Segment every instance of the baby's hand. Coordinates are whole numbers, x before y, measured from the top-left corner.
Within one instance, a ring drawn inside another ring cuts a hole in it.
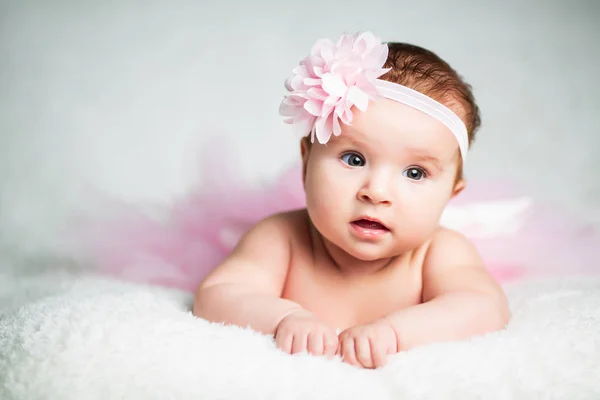
[[[332,358],[336,353],[338,346],[338,339],[335,330],[326,325],[319,320],[312,314],[306,311],[302,311],[293,313],[285,317],[279,324],[275,333],[275,340],[278,348],[287,353],[292,354],[307,351],[311,354],[319,356],[324,355]]]
[[[360,367],[369,368],[376,368],[384,366],[387,361],[387,355],[398,353],[398,342],[396,333],[390,324],[382,320],[366,325],[360,325],[349,328],[341,333],[339,337],[339,345],[337,354],[342,356],[344,362]]]

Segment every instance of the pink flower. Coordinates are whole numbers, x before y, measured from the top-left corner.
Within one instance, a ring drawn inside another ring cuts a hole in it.
[[[369,101],[378,98],[375,80],[390,70],[382,68],[388,57],[388,47],[370,32],[364,32],[353,36],[345,34],[335,43],[327,39],[319,39],[312,48],[309,56],[302,60],[286,81],[286,89],[290,92],[281,103],[279,113],[287,118],[283,121],[293,125],[293,130],[302,135],[311,132],[311,141],[314,141],[315,134],[320,143],[327,143],[332,135],[341,135],[341,122],[347,125],[351,124],[353,114],[351,108],[355,106],[362,111],[366,111]]]

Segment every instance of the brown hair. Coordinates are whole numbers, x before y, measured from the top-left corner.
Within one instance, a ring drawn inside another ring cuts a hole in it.
[[[462,119],[468,129],[469,147],[475,139],[475,135],[481,123],[480,112],[473,95],[471,86],[465,82],[461,76],[446,62],[434,53],[428,50],[412,44],[392,42],[388,43],[389,53],[384,68],[392,68],[381,79],[403,85],[427,95],[448,107]],[[462,162],[457,175],[457,180],[462,178]]]

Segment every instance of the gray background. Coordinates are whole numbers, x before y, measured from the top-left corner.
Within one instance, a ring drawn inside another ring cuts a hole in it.
[[[467,176],[473,180],[508,179],[526,186],[543,202],[553,202],[598,222],[598,215],[591,212],[600,201],[600,99],[600,2],[594,1],[383,1],[235,1],[156,2],[108,1],[100,2],[16,1],[0,3],[0,246],[33,253],[54,248],[61,225],[75,212],[91,212],[99,198],[108,197],[139,206],[166,204],[187,192],[198,181],[200,151],[210,140],[222,138],[231,142],[229,158],[239,164],[239,175],[250,183],[270,179],[297,160],[299,146],[289,127],[283,124],[277,112],[285,78],[318,37],[338,38],[341,33],[370,29],[384,40],[412,42],[429,48],[447,60],[473,85],[483,116],[483,126],[471,155]]]

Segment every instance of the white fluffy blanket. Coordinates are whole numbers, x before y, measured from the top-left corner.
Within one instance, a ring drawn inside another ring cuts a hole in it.
[[[61,399],[349,399],[596,399],[600,398],[600,279],[554,279],[507,286],[514,317],[506,330],[464,342],[436,344],[394,356],[388,366],[380,370],[361,370],[333,360],[301,355],[291,356],[280,353],[269,338],[247,330],[210,324],[190,315],[191,297],[184,293],[146,286],[121,283],[62,271],[17,276],[0,272],[0,399]]]

